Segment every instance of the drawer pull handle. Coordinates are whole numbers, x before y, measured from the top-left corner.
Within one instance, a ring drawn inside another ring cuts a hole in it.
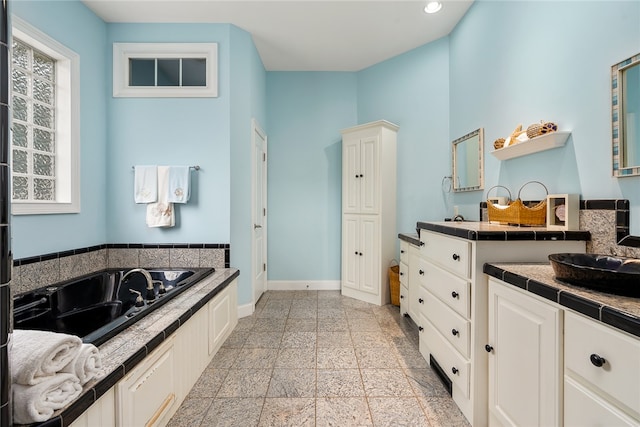
[[[456,367],[452,367],[452,372],[453,374],[457,374],[459,371]]]
[[[424,300],[422,298],[420,298],[418,299],[419,303],[422,303],[420,304],[424,303]]]
[[[363,256],[363,253],[361,252],[359,252],[359,256]]]
[[[404,295],[400,295],[400,298],[403,299],[404,299]]]
[[[593,365],[597,367],[602,367],[606,362],[606,360],[602,357],[597,354],[591,354],[590,356],[590,360]]]
[[[400,250],[401,255],[402,254],[406,252],[404,250]]]
[[[486,344],[484,348],[485,348],[486,352],[491,353],[493,351],[493,347],[491,345],[487,344]]]
[[[399,275],[402,276],[405,274],[402,272],[400,272]]]
[[[458,261],[460,260],[460,256],[459,255],[454,253],[452,256],[452,257],[454,261]]]
[[[355,255],[358,255],[358,251],[355,251]]]
[[[420,245],[421,247],[425,245],[425,242],[420,242]]]
[[[424,275],[424,270],[419,270],[419,274],[422,275]]]
[[[459,331],[455,329],[452,329],[451,332],[453,336],[455,336],[459,335]]]
[[[425,329],[421,326],[419,326],[418,329],[419,331],[423,331]]]
[[[459,296],[460,295],[456,292],[454,290],[451,294],[452,298],[458,298]]]

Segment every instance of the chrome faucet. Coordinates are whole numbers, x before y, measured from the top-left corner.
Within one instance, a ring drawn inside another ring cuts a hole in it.
[[[147,270],[140,268],[135,268],[126,272],[122,277],[121,281],[124,281],[126,277],[134,273],[141,273],[145,277],[147,284],[147,288],[146,297],[147,301],[151,301],[155,300],[154,282],[150,274]]]

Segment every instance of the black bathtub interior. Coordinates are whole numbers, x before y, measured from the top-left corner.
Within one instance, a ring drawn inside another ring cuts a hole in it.
[[[122,269],[108,269],[85,276],[42,288],[14,297],[14,329],[37,329],[72,334],[81,337],[85,343],[100,345],[205,277],[213,273],[214,268],[193,268],[189,269],[147,269],[153,281],[153,292],[147,292],[147,281],[144,273],[132,272],[125,276],[128,270]]]

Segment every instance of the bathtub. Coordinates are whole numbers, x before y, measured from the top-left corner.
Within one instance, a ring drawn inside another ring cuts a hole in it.
[[[123,269],[107,269],[98,272],[17,295],[13,298],[14,329],[38,329],[71,334],[81,337],[84,342],[98,346],[160,307],[172,298],[212,273],[214,268],[193,268],[189,269],[147,269],[153,281],[153,292],[147,291],[147,281],[144,275],[139,273],[132,273],[123,278],[129,270]]]

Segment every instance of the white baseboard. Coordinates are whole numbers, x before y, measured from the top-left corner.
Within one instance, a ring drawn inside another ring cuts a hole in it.
[[[267,290],[281,291],[284,290],[341,290],[341,280],[334,280],[332,281],[267,281]]]
[[[254,307],[253,303],[248,303],[250,304],[238,305],[237,310],[238,308],[238,318],[240,318],[247,317],[252,315],[254,311]]]

